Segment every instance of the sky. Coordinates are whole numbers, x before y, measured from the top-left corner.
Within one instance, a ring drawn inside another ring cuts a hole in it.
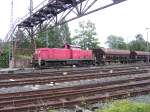
[[[119,4],[91,14],[76,20],[69,22],[70,31],[71,31],[73,37],[75,35],[74,30],[78,28],[78,22],[81,21],[85,21],[89,20],[95,23],[97,35],[96,37],[100,40],[100,45],[104,47],[106,46],[105,42],[106,42],[108,36],[112,34],[113,35],[119,36],[123,37],[126,42],[128,42],[134,39],[136,34],[140,33],[143,34],[145,41],[147,36],[146,37],[147,30],[144,28],[150,28],[150,0],[128,0],[124,2]],[[11,16],[11,0],[4,0],[6,1],[1,1],[0,6],[0,12],[1,16],[0,21],[0,38],[4,39],[6,35],[9,30],[10,26]],[[27,14],[29,7],[29,1],[31,0],[13,0],[14,2],[14,22],[17,18],[21,18]],[[33,0],[34,6],[34,7],[38,5],[39,3],[43,1],[44,0]]]

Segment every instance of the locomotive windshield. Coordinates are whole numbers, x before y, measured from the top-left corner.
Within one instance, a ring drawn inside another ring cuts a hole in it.
[[[80,49],[81,47],[76,45],[72,45],[66,44],[62,47],[68,49]]]

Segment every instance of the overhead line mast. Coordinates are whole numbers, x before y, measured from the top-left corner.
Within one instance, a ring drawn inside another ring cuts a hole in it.
[[[11,69],[14,65],[13,66],[14,62],[14,58],[13,45],[13,39],[14,41],[13,36],[10,37],[9,46],[9,66]],[[10,30],[14,29],[13,28],[13,0],[11,2],[11,11],[10,24]]]
[[[36,46],[34,36],[34,32],[33,27],[30,27],[29,36],[30,34],[31,40],[31,46],[32,52],[34,52],[36,48]],[[30,0],[30,9],[29,7],[30,17],[31,17],[33,13],[33,0]]]

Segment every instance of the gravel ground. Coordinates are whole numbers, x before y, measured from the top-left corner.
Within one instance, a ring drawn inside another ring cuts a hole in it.
[[[131,101],[137,102],[140,103],[150,103],[150,94],[146,95],[142,95],[130,98],[128,99]]]
[[[72,109],[60,109],[55,112],[81,112],[82,109],[82,112],[91,112],[93,111],[80,107]]]

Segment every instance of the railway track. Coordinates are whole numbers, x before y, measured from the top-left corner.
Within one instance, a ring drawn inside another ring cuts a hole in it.
[[[54,76],[63,76],[77,74],[93,73],[101,73],[99,72],[104,73],[112,71],[114,72],[116,71],[131,70],[142,69],[146,69],[150,68],[150,66],[138,66],[130,67],[130,66],[126,68],[125,67],[115,68],[110,68],[112,69],[108,68],[102,68],[104,69],[100,68],[102,69],[98,68],[94,68],[81,70],[78,71],[78,70],[69,71],[71,70],[67,71],[63,71],[49,72],[45,72],[33,73],[35,72],[31,73],[27,73],[11,74],[0,74],[0,81],[6,79],[4,80],[11,79],[15,79],[30,78],[39,77]]]
[[[56,83],[76,81],[82,80],[86,80],[106,78],[116,77],[116,79],[116,80],[105,81],[103,82],[96,82],[91,84],[77,85],[72,86],[68,87],[64,87],[54,88],[42,90],[33,90],[24,92],[20,92],[0,94],[0,112],[31,112],[35,111],[38,112],[43,108],[47,109],[50,107],[55,108],[59,108],[72,107],[76,105],[83,105],[83,103],[89,104],[98,102],[99,101],[107,99],[118,98],[123,98],[140,94],[146,94],[150,92],[150,83],[149,66],[145,65],[147,66],[134,66],[115,68],[108,68],[102,69],[98,68],[88,69],[90,70],[85,69],[80,71],[74,70],[76,71],[65,71],[38,73],[7,74],[8,75],[0,74],[0,88],[4,88],[3,87],[7,88],[16,86],[35,85],[49,84],[51,82]],[[121,77],[119,76],[127,76],[127,78],[117,80],[117,77]],[[67,75],[62,73],[67,72]],[[143,75],[138,75],[141,74]]]
[[[83,100],[87,103],[94,103],[100,101],[98,100],[103,100],[111,98],[119,98],[137,95],[137,94],[142,93],[142,94],[150,92],[150,88],[149,83],[150,85],[150,79],[148,79],[148,76],[143,77],[141,76],[142,77],[138,77],[130,78],[125,80],[106,83],[94,85],[83,86],[82,89],[80,86],[77,90],[77,87],[58,89],[54,89],[45,91],[42,93],[37,94],[37,92],[30,93],[26,92],[16,96],[13,95],[15,94],[7,94],[7,96],[1,94],[0,97],[1,102],[0,103],[1,109],[0,107],[0,112],[13,112],[11,111],[19,112],[30,109],[31,110],[39,109],[44,106],[45,107],[53,107],[58,108],[63,107],[67,107],[75,105],[81,105],[82,101]],[[85,98],[85,99],[82,99],[82,97]],[[41,102],[42,100],[43,104]]]
[[[96,70],[102,70],[106,71],[105,70],[107,71],[111,69],[115,70],[120,69],[133,69],[137,67],[142,68],[146,67],[150,67],[150,65],[148,64],[129,64],[131,65],[121,66],[122,65],[118,66],[107,66],[101,67],[103,66],[96,67],[98,66],[92,67],[76,68],[72,68],[66,69],[68,68],[64,69],[54,69],[50,70],[52,69],[40,70],[33,70],[30,72],[25,72],[22,70],[19,72],[17,72],[13,71],[15,72],[4,73],[0,73],[0,76],[6,75],[10,76],[8,75],[25,75],[23,74],[28,75],[29,75],[33,74],[31,75],[40,74],[48,74],[46,73],[54,74],[52,73],[58,74],[62,74],[63,72],[67,72],[72,74],[73,73],[80,73],[93,70],[93,71]]]
[[[50,93],[54,94],[55,92],[62,91],[69,91],[73,89],[78,89],[76,90],[81,89],[82,89],[86,87],[87,88],[91,88],[99,86],[107,86],[113,84],[129,83],[130,81],[134,81],[145,80],[149,78],[150,76],[143,76],[141,77],[131,77],[127,79],[124,79],[115,81],[99,83],[93,84],[84,85],[80,86],[82,85],[76,86],[71,87],[59,88],[60,89],[56,88],[44,90],[38,90],[34,91],[33,89],[33,91],[21,92],[12,93],[0,94],[0,99],[1,101],[3,97],[4,101],[6,99],[11,100],[9,99],[18,98],[22,97],[22,93],[23,95],[23,97],[27,97],[29,96],[29,98],[31,94],[33,95],[34,93],[35,97],[37,94],[37,96],[41,94],[44,95],[42,94],[47,95],[43,93],[48,93],[49,96],[49,92]]]
[[[45,72],[50,72],[63,71],[67,71],[65,70],[70,71],[75,71],[88,70],[92,68],[97,69],[97,68],[100,69],[105,69],[120,68],[134,67],[139,66],[150,66],[150,64],[137,63],[135,64],[136,63],[133,63],[129,64],[123,64],[115,65],[117,64],[114,65],[100,66],[84,67],[70,68],[71,67],[67,68],[60,68],[54,69],[56,68],[50,69],[52,68],[48,69],[35,69],[35,71],[33,71],[38,73],[42,71]]]
[[[71,91],[74,90],[79,91],[79,89],[83,89],[87,90],[85,89],[90,88],[96,89],[94,88],[101,87],[99,88],[106,86],[108,86],[114,84],[120,84],[125,83],[129,84],[130,81],[141,81],[145,80],[143,81],[147,80],[149,81],[148,79],[150,76],[143,76],[141,77],[132,77],[124,80],[114,81],[102,83],[93,84],[89,85],[82,86],[68,87],[56,89],[42,90],[36,91],[38,90],[30,92],[29,91],[27,92],[10,93],[6,94],[0,94],[0,98],[1,102],[3,100],[9,100],[13,99],[11,100],[15,99],[13,98],[18,99],[26,97],[25,98],[31,97],[31,99],[33,95],[35,96],[42,97],[43,95],[45,96],[49,96],[49,95],[51,96],[56,93],[58,93],[58,92],[62,94],[62,95],[65,94],[66,91],[71,93],[75,91]],[[121,87],[120,85],[119,87]],[[148,83],[149,85],[149,82]]]
[[[140,69],[142,70],[133,70],[121,71],[110,73],[94,73],[82,74],[78,74],[74,75],[76,74],[65,76],[55,76],[51,77],[53,76],[41,77],[27,78],[17,79],[12,81],[8,80],[0,81],[0,86],[1,88],[4,87],[22,86],[27,85],[45,84],[48,84],[52,82],[55,84],[56,83],[64,82],[75,81],[81,80],[92,79],[97,79],[107,77],[121,76],[126,75],[133,74],[131,75],[136,74],[148,73],[149,70],[145,69]]]

